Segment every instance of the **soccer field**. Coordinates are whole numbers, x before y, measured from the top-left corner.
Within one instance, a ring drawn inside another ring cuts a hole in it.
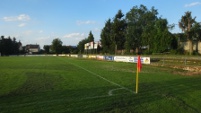
[[[174,73],[176,72],[186,72],[182,70],[164,67],[160,67],[149,65],[143,65],[141,73],[139,73],[139,91],[137,95],[135,91],[136,64],[130,63],[114,62],[85,59],[62,57],[0,57],[0,113],[14,113],[18,112],[23,113],[58,113],[62,112],[73,113],[133,113],[177,113],[201,113],[201,75],[189,76],[185,76]]]

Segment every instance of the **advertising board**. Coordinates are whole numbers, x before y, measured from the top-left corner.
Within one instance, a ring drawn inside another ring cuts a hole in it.
[[[100,55],[97,55],[97,60],[104,60],[104,56]]]
[[[128,62],[128,57],[124,56],[114,56],[114,61],[119,62]]]
[[[127,56],[129,57],[127,59],[129,60],[126,62],[134,63],[134,57]]]
[[[150,64],[150,57],[141,57],[141,63],[144,64]],[[138,57],[134,57],[134,63],[137,63],[138,59]]]
[[[69,56],[76,58],[78,58],[78,55],[76,54],[72,54]]]
[[[92,59],[96,59],[96,55],[89,55],[88,58]]]
[[[104,56],[105,58],[105,60],[110,61],[114,61],[114,56]]]
[[[81,57],[85,58],[88,58],[88,55],[84,55]]]

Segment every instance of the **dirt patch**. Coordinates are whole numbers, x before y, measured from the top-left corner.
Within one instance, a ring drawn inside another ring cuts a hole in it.
[[[199,66],[192,66],[194,67],[190,66],[174,66],[171,68],[182,70],[180,71],[175,71],[172,73],[177,74],[189,76],[197,75],[201,75],[201,67]]]
[[[154,66],[162,67],[160,66],[165,67],[166,67],[174,69],[175,70],[171,72],[174,74],[177,74],[187,76],[201,75],[201,66],[187,66],[173,65],[165,65],[151,64]]]
[[[185,76],[188,76],[201,75],[201,72],[188,72],[190,71],[184,72],[176,72],[176,71],[172,73],[181,75]]]

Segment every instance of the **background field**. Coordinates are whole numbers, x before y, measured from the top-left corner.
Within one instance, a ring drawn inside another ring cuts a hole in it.
[[[150,65],[143,65],[143,69],[139,76],[139,93],[135,95],[135,86],[136,64],[128,63],[122,63],[92,60],[86,59],[78,59],[63,57],[0,57],[0,113],[5,113],[9,112],[12,113],[21,112],[30,113],[34,112],[49,113],[61,112],[76,113],[88,113],[92,112],[97,113],[109,112],[114,113],[130,113],[134,112],[143,113],[164,113],[162,112],[171,113],[201,113],[201,75],[185,76],[174,73],[179,72],[186,73],[183,70],[166,67],[162,67]]]

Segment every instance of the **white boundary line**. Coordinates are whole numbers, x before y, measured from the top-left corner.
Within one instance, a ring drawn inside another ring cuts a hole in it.
[[[107,97],[121,96],[124,95],[125,96],[125,95],[128,95],[128,93],[122,93],[122,94],[112,94],[112,95],[100,95],[100,96],[91,96],[91,97],[85,97],[85,98],[82,98],[82,100],[85,100],[85,99],[98,99],[98,98],[106,98]],[[130,93],[129,93],[130,94]]]
[[[122,96],[128,95],[128,93],[125,93],[121,94],[117,94],[109,95],[95,96],[80,98],[72,99],[68,100],[70,99],[65,99],[61,98],[48,100],[43,100],[39,102],[34,102],[36,101],[32,102],[20,103],[15,105],[11,104],[11,105],[5,107],[4,103],[2,107],[1,105],[0,108],[4,108],[15,107],[19,107],[32,106],[38,104],[36,105],[41,104],[43,104],[56,102],[60,102],[63,101],[61,102],[65,101],[70,102],[75,100],[76,101],[92,99],[97,99],[109,97],[119,96],[124,95]]]
[[[122,89],[124,89],[134,94],[137,94],[135,92],[125,87],[118,84],[103,77],[102,76],[95,73],[82,67],[69,62],[68,63],[82,69],[92,74],[93,75],[94,75],[108,82],[121,88]]]
[[[122,88],[115,88],[117,89],[113,89],[108,92],[108,95],[110,96],[114,95],[111,93],[114,91],[124,89]]]

